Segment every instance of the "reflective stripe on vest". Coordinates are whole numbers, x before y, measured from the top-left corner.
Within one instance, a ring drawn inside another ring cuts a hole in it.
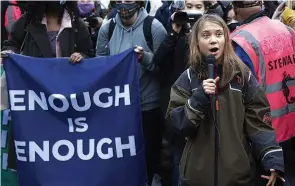
[[[11,31],[11,27],[14,21],[13,8],[13,6],[8,6],[7,11],[7,17],[8,21],[7,30],[10,34]]]
[[[18,8],[17,4],[15,0],[11,0],[8,2],[12,3],[7,7],[6,13],[5,11],[5,15],[4,24],[9,34],[11,32],[11,28],[13,23],[21,16],[21,11],[19,7]]]
[[[266,94],[270,94],[278,91],[281,91],[282,87],[282,82],[277,83],[273,84],[267,86],[265,92]],[[288,87],[295,86],[295,80],[293,80],[288,82],[287,83]],[[295,78],[294,76],[293,78]]]
[[[294,112],[295,112],[295,104],[289,104],[284,107],[276,110],[272,110],[271,113],[272,118],[275,119],[288,114]],[[293,118],[293,124],[295,124],[295,118]]]
[[[231,34],[231,39],[239,45],[248,55],[253,65],[259,82],[264,89],[271,106],[271,114],[273,121],[273,126],[277,132],[277,139],[279,142],[284,141],[295,135],[295,103],[292,104],[291,97],[295,97],[295,31],[291,28],[278,21],[271,20],[266,17],[262,17],[255,20],[249,24],[243,25]],[[287,85],[289,91],[288,96],[283,94],[283,88]],[[284,73],[288,75],[289,79],[286,81]]]
[[[263,54],[260,49],[259,43],[248,31],[242,30],[240,30],[234,34],[234,36],[233,40],[241,46],[250,58],[254,66],[254,68],[256,71],[257,78],[259,82],[264,90],[266,89],[266,77],[265,79],[266,74],[266,70],[265,63],[264,59]],[[253,61],[257,61],[259,62],[258,65],[260,66],[257,66],[257,63],[253,63]]]

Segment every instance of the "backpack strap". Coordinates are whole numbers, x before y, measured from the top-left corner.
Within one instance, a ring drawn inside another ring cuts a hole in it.
[[[115,19],[111,19],[109,26],[108,37],[109,42],[112,37],[116,24],[114,20]]]
[[[19,51],[21,52],[19,53],[22,53],[24,46],[25,43],[28,37],[29,32],[28,31],[28,27],[31,23],[32,25],[32,21],[28,22],[26,18],[25,20],[25,27],[24,25],[25,36],[24,37]]]
[[[147,16],[144,21],[143,28],[145,40],[146,40],[147,44],[151,51],[153,51],[153,43],[152,28],[152,23],[154,19],[154,17],[152,16]]]
[[[148,46],[149,47],[152,52],[153,50],[153,45],[152,28],[152,23],[154,19],[154,17],[152,16],[147,16],[144,21],[143,28],[144,36]],[[109,42],[112,37],[116,24],[114,20],[115,19],[111,19],[109,27],[108,38]]]

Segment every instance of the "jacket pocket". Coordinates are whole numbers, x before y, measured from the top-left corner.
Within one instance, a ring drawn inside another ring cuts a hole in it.
[[[192,151],[193,141],[192,139],[188,138],[188,139],[185,146],[181,159],[180,166],[180,174],[183,179],[186,180],[187,176],[188,165],[190,157]]]

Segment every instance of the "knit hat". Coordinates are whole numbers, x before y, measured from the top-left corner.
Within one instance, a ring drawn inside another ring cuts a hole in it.
[[[185,4],[184,0],[173,0],[175,1],[171,3],[171,7],[175,9],[181,10],[185,9]]]
[[[243,1],[235,0],[232,2],[234,7],[237,8],[248,8],[256,6],[260,6],[262,5],[262,1],[261,0],[253,1],[249,0],[251,1]]]

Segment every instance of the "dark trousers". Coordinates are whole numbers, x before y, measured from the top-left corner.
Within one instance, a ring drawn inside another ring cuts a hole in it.
[[[184,147],[185,147],[186,141],[183,137],[183,140],[181,137],[176,139],[178,140],[172,145],[173,163],[173,179],[172,177],[173,182],[172,186],[179,186],[180,182],[181,182],[179,170],[179,166],[183,151]]]
[[[283,148],[285,165],[285,178],[286,182],[285,186],[295,186],[295,137],[292,138],[284,142],[280,143],[281,147]]]
[[[295,137],[294,137],[290,139],[279,144],[282,147],[284,155],[284,163],[285,167],[284,178],[286,181],[287,182],[283,183],[279,180],[281,179],[277,179],[275,186],[295,186],[295,143]],[[255,186],[265,186],[268,180],[267,180],[260,178],[260,175],[264,173],[263,169],[262,169],[257,176],[257,181]]]
[[[180,177],[179,181],[178,186],[188,186],[190,185],[186,184]]]
[[[162,139],[164,128],[164,116],[160,108],[158,108],[151,110],[142,112],[142,116],[143,130],[145,142],[145,150],[148,179],[148,183],[151,184],[153,179],[154,174],[160,173],[159,172],[161,156]]]

